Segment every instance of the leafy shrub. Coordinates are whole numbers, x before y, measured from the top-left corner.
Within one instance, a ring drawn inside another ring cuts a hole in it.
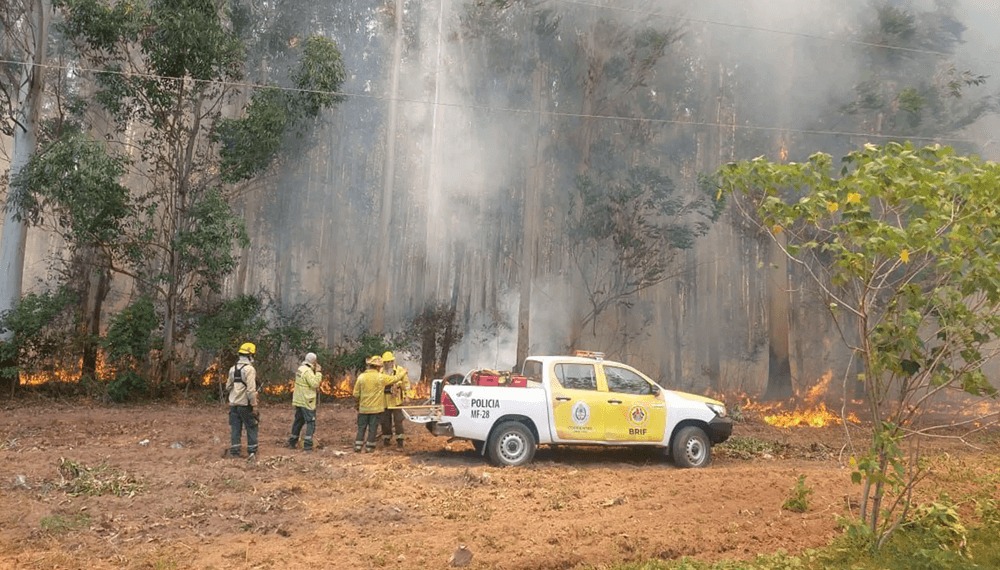
[[[111,319],[107,332],[101,343],[108,362],[114,370],[114,377],[107,387],[107,397],[116,402],[122,402],[147,393],[149,387],[140,370],[143,364],[148,362],[149,353],[155,346],[153,332],[158,328],[160,320],[149,297],[141,297]]]
[[[227,370],[236,362],[238,346],[244,342],[253,342],[257,347],[255,363],[259,385],[284,380],[292,366],[307,352],[316,352],[323,364],[329,356],[319,344],[318,336],[312,329],[312,308],[304,303],[283,308],[267,296],[242,295],[224,301],[206,310],[197,321],[194,333],[195,338],[194,347],[208,355],[208,360],[217,364],[220,370]]]
[[[339,347],[331,360],[331,367],[334,374],[342,374],[348,372],[357,372],[365,369],[365,362],[368,357],[375,355],[381,355],[386,351],[398,350],[398,346],[382,336],[366,332],[353,339],[347,341]]]
[[[813,493],[812,489],[806,486],[805,481],[806,476],[804,474],[798,476],[796,484],[792,491],[792,495],[783,503],[782,508],[793,512],[802,513],[806,512],[809,507],[809,496]]]
[[[108,398],[112,401],[117,403],[121,403],[140,395],[148,393],[148,385],[145,379],[139,374],[131,369],[118,374],[109,383],[106,390]]]
[[[74,335],[73,308],[76,302],[75,296],[63,287],[57,290],[25,295],[15,308],[0,315],[0,326],[12,332],[10,341],[0,343],[0,377],[15,383],[20,374],[30,374],[66,368],[74,363],[66,361],[67,355],[77,354],[74,350]]]

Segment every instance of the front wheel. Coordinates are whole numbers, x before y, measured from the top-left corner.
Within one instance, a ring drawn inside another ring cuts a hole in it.
[[[498,466],[521,466],[531,461],[537,448],[533,433],[523,424],[512,420],[498,425],[489,438],[488,451],[491,461]]]
[[[707,466],[711,461],[711,446],[707,435],[700,427],[689,426],[680,430],[674,438],[672,445],[672,455],[676,466],[684,468],[697,468]]]

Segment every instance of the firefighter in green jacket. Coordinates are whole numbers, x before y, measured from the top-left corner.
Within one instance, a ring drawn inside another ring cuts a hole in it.
[[[302,428],[306,427],[303,439],[303,450],[307,452],[312,451],[315,428],[317,398],[317,389],[322,381],[321,367],[317,360],[317,355],[311,352],[306,354],[304,360],[296,371],[293,398],[293,405],[295,413],[290,436],[287,443],[289,448],[296,449]]]
[[[401,377],[401,380],[386,387],[384,391],[386,409],[382,417],[381,427],[384,447],[390,445],[394,426],[397,446],[402,449],[404,441],[404,429],[403,425],[404,415],[402,409],[390,409],[404,404],[404,396],[410,389],[407,369],[396,365],[394,356],[391,351],[386,351],[382,356],[384,373],[396,377]]]
[[[382,372],[383,363],[381,356],[375,355],[366,359],[367,369],[358,376],[354,386],[353,394],[357,401],[358,418],[357,423],[357,433],[354,445],[354,452],[360,452],[363,445],[366,452],[373,452],[376,446],[376,433],[385,405],[384,391],[385,387],[402,380],[402,376],[390,376]]]

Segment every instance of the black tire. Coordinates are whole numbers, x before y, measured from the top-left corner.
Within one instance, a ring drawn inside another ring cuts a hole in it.
[[[532,433],[524,424],[513,421],[509,421],[501,424],[495,428],[489,439],[487,448],[491,462],[500,467],[512,467],[524,465],[531,461],[537,448],[537,444]]]
[[[486,442],[481,440],[471,440],[474,450],[476,454],[482,456],[485,446]]]
[[[672,455],[675,465],[682,468],[700,468],[711,464],[711,443],[705,431],[695,426],[688,426],[683,428],[676,434],[672,443]]]

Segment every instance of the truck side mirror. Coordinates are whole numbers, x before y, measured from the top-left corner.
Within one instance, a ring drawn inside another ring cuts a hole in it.
[[[651,384],[652,393],[655,397],[659,395],[661,390],[659,386],[655,384]]]

